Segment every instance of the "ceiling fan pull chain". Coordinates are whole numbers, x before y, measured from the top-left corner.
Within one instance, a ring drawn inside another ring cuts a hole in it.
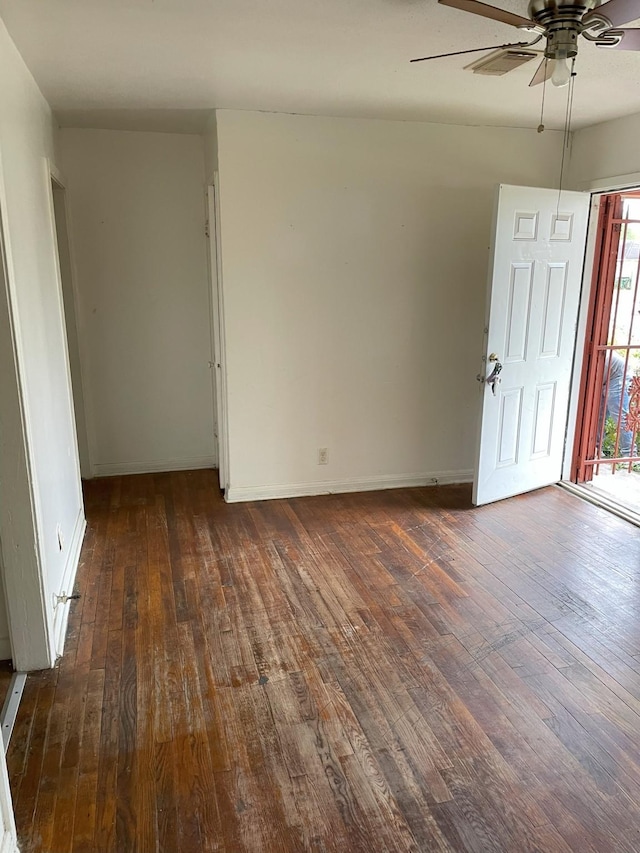
[[[571,130],[572,122],[573,105],[574,93],[575,79],[577,75],[575,68],[576,59],[574,57],[572,61],[571,68],[568,115],[566,133],[566,138],[565,145],[568,149],[570,143]]]
[[[569,85],[567,93],[567,105],[566,110],[563,143],[559,182],[559,188],[557,206],[557,214],[559,214],[564,175],[565,159],[565,155],[569,144],[572,114],[574,87],[576,74],[575,71],[575,58],[573,58],[571,66],[571,73]]]
[[[540,123],[537,129],[537,132],[540,133],[544,132],[545,128],[544,121],[544,115],[545,99],[546,89],[547,73],[548,59],[546,56],[544,60],[545,66],[545,70],[543,82],[542,87],[542,99],[541,110]]]

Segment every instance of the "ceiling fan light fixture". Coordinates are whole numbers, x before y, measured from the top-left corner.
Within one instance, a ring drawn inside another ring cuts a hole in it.
[[[555,58],[553,70],[551,77],[552,86],[559,88],[567,86],[571,78],[571,70],[569,66],[567,55],[565,51],[559,50]]]

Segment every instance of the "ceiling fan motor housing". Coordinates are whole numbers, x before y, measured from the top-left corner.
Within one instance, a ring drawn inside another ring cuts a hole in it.
[[[578,36],[580,33],[579,24],[571,22],[564,23],[554,23],[547,31],[547,44],[545,50],[545,57],[552,59],[565,58],[572,58],[576,56],[578,51]]]
[[[538,25],[544,28],[547,41],[545,52],[545,57],[549,59],[572,58],[576,56],[578,51],[578,39],[584,28],[581,20],[584,14],[599,5],[599,0],[580,0],[576,3],[557,3],[553,0],[531,0],[529,7],[529,15]]]

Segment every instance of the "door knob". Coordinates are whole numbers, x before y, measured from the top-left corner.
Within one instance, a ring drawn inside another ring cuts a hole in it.
[[[500,382],[499,374],[502,372],[503,366],[498,357],[494,352],[489,357],[489,362],[494,363],[493,369],[485,381],[486,384],[491,386],[494,397],[496,393],[496,384]]]

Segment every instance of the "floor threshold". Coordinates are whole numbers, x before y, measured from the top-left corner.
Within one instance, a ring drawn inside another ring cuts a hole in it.
[[[0,725],[2,733],[2,739],[5,754],[6,754],[16,719],[27,676],[26,672],[15,672],[12,677],[5,701],[0,714]]]
[[[640,513],[633,510],[610,497],[585,485],[577,484],[567,481],[560,481],[558,486],[587,501],[606,510],[627,521],[635,525],[640,527]]]

